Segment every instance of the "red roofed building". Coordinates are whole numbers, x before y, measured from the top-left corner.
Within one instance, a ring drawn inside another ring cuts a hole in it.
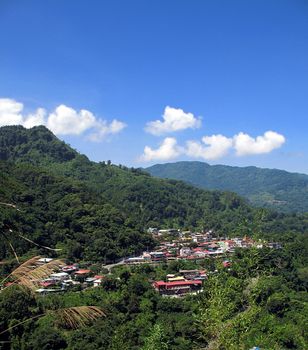
[[[201,252],[204,250],[202,248],[198,247],[196,248],[194,248],[193,251],[196,252]]]
[[[96,275],[95,274],[94,279],[102,279],[106,276],[102,275]]]
[[[81,269],[77,271],[76,270],[75,275],[79,275],[81,276],[89,274],[91,271],[92,270],[85,269]]]
[[[39,283],[42,287],[47,288],[51,286],[55,285],[55,283],[50,281],[44,281]]]
[[[79,270],[74,272],[74,279],[76,279],[77,281],[84,282],[88,277],[89,279],[89,275],[92,273],[91,270],[87,269],[79,269]]]
[[[223,261],[223,266],[226,268],[231,266],[231,262],[227,260],[225,261]]]
[[[188,281],[187,280],[183,281],[178,281],[168,282],[160,281],[156,281],[152,284],[155,290],[158,292],[163,295],[181,295],[189,293],[194,292],[200,291],[202,287],[202,281],[200,280],[192,280]]]

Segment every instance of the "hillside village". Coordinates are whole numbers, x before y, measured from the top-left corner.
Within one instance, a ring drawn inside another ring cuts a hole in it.
[[[38,287],[35,292],[42,295],[53,293],[69,291],[73,289],[77,291],[101,286],[103,281],[108,275],[112,275],[112,269],[118,266],[127,266],[145,264],[156,266],[163,263],[167,264],[173,261],[190,261],[196,264],[205,259],[216,259],[220,258],[222,268],[230,269],[232,266],[232,256],[236,248],[245,249],[254,247],[260,249],[267,247],[275,249],[281,248],[281,244],[275,242],[255,241],[248,237],[237,237],[233,238],[223,237],[215,237],[214,231],[200,232],[183,231],[174,229],[164,229],[150,228],[146,231],[156,240],[157,245],[154,251],[144,251],[141,255],[129,257],[108,265],[102,265],[102,269],[106,272],[98,274],[94,272],[91,265],[84,263],[81,265],[77,263],[60,265],[57,271],[53,272],[46,278],[35,281]],[[175,274],[167,274],[164,280],[155,281],[151,281],[153,289],[162,296],[175,297],[180,297],[189,294],[195,294],[202,291],[203,284],[209,274],[218,272],[217,270],[209,271],[203,268],[197,269],[181,269]],[[41,257],[35,263],[33,268],[53,262],[53,258]],[[7,282],[2,288],[7,287],[12,282]]]

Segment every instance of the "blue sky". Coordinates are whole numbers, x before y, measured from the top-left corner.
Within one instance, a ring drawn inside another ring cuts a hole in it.
[[[256,1],[202,0],[122,1],[48,0],[0,0],[0,125],[22,124],[27,127],[43,123],[69,144],[95,161],[110,159],[114,162],[132,166],[146,166],[157,163],[182,160],[202,160],[211,164],[252,165],[308,173],[308,2],[304,0],[260,0]]]

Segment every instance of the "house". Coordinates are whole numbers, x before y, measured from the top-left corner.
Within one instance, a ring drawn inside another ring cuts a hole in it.
[[[147,252],[143,252],[142,256],[145,261],[150,261],[151,259],[151,255]]]
[[[206,271],[207,270],[180,270],[179,273],[187,280],[203,280],[207,278]]]
[[[48,288],[44,289],[45,288],[41,288],[36,290],[35,291],[35,292],[43,295],[46,294],[51,293],[60,292],[63,290],[61,289],[52,289]]]
[[[91,273],[91,270],[87,269],[80,269],[79,271],[78,269],[75,273],[75,275],[84,276]]]
[[[143,257],[133,257],[131,258],[125,259],[125,264],[138,264],[146,262],[145,258]]]
[[[182,247],[179,252],[179,253],[181,257],[185,257],[191,255],[192,251],[189,247]]]
[[[47,288],[53,286],[57,284],[58,280],[52,278],[48,278],[46,279],[45,279],[39,282],[39,285],[43,287],[43,288]]]
[[[162,229],[158,231],[158,235],[160,236],[165,235],[169,235],[178,236],[179,234],[179,230],[175,229]]]
[[[97,287],[101,286],[102,282],[102,279],[97,279],[93,282],[93,286],[96,287]]]
[[[154,261],[158,262],[159,261],[165,261],[166,259],[165,253],[164,252],[154,251],[149,253],[151,257],[151,260]]]
[[[55,280],[58,281],[62,281],[66,280],[70,278],[68,273],[64,272],[59,272],[57,273],[52,273],[50,276],[50,278]]]
[[[86,279],[90,277],[91,271],[92,270],[86,269],[80,269],[74,272],[74,279],[81,282],[85,282]]]
[[[199,275],[195,277],[197,278],[194,279],[198,279],[203,280],[207,279],[207,271],[205,270],[199,270]]]
[[[202,281],[200,280],[192,280],[188,281],[184,280],[185,281],[178,281],[168,282],[160,281],[156,281],[152,284],[155,290],[160,294],[166,296],[181,296],[190,293],[201,291],[202,285]]]
[[[223,267],[227,268],[231,267],[231,262],[229,260],[225,260],[224,262],[223,260]]]
[[[48,258],[44,257],[39,259],[35,262],[39,265],[42,265],[50,262],[54,259],[50,258]]]
[[[63,289],[67,289],[69,287],[77,285],[80,285],[80,282],[72,280],[66,280],[62,282],[62,287]]]
[[[89,284],[93,284],[93,283],[95,280],[95,278],[93,277],[87,277],[85,280],[85,282]]]
[[[79,269],[78,264],[75,264],[71,265],[67,265],[63,267],[62,266],[62,271],[65,272],[70,273],[78,270]]]
[[[96,287],[101,286],[102,280],[106,277],[102,275],[95,275],[94,278],[95,279],[93,283],[93,286]]]
[[[185,278],[182,276],[173,276],[175,277],[170,277],[168,278],[167,276],[167,280],[168,282],[181,281],[185,281]]]
[[[193,242],[198,243],[202,243],[206,241],[206,237],[202,234],[195,234],[191,236],[193,237],[192,238]]]

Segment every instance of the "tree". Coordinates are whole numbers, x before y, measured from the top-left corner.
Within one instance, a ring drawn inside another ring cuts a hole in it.
[[[161,324],[155,324],[147,338],[145,339],[145,343],[143,347],[142,346],[142,350],[167,350],[170,348],[169,347],[166,335],[163,328]]]

